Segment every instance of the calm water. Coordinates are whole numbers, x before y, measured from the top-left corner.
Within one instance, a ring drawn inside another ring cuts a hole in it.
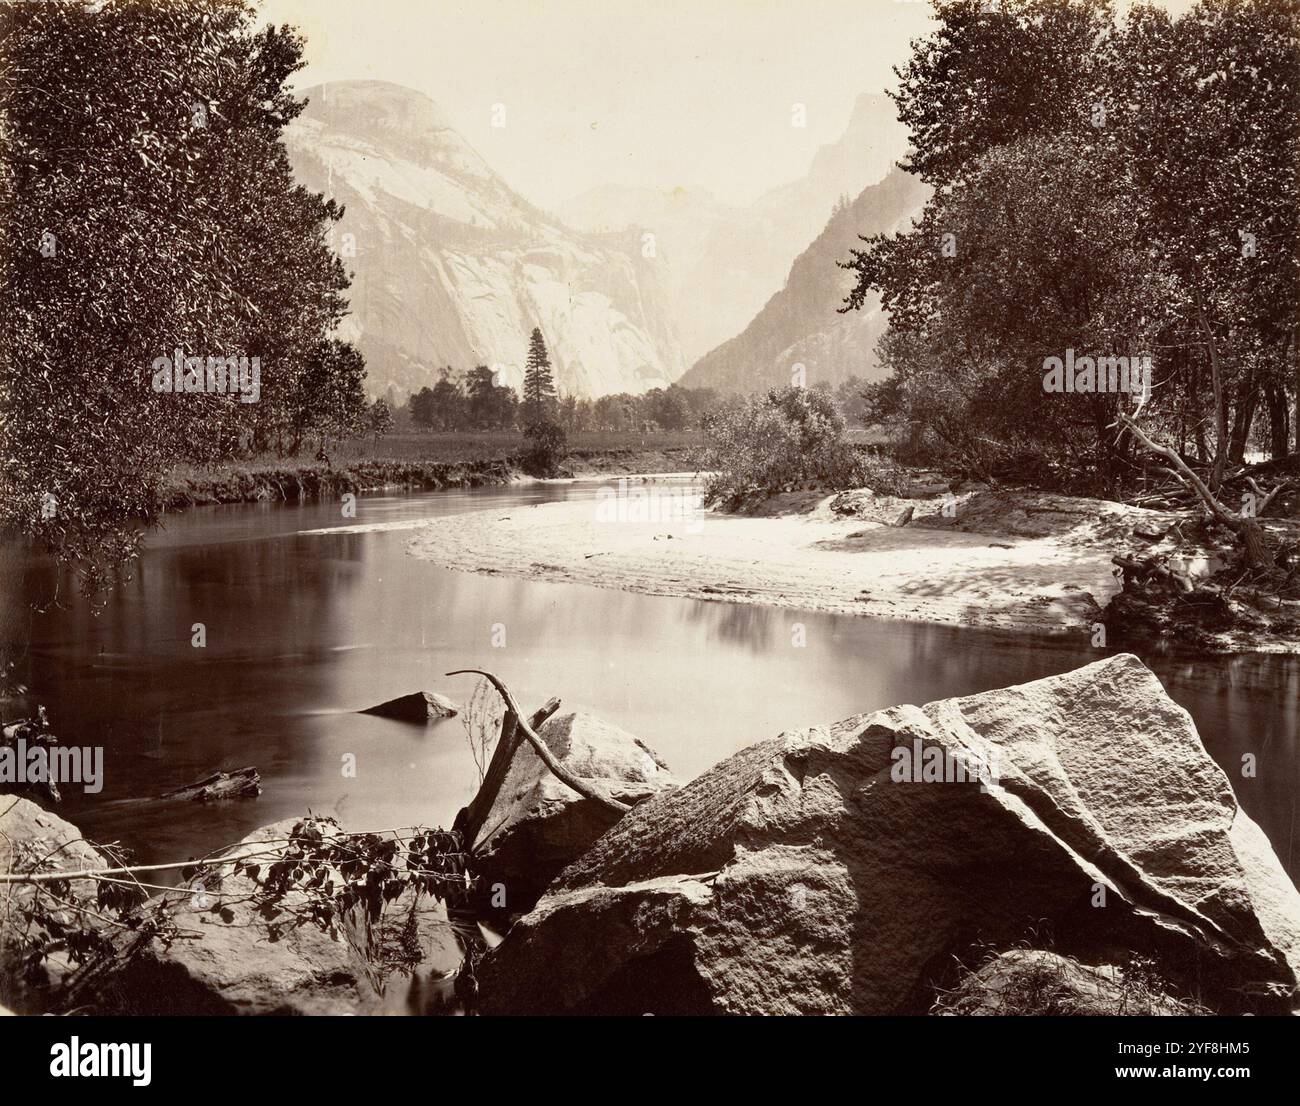
[[[97,797],[68,785],[62,811],[96,841],[121,840],[146,860],[184,859],[238,839],[260,825],[310,810],[335,815],[352,830],[450,822],[478,778],[459,719],[425,729],[352,712],[423,687],[466,700],[474,678],[442,676],[454,667],[496,670],[526,707],[558,694],[566,707],[593,710],[651,743],[681,777],[690,778],[745,744],[774,734],[902,702],[918,703],[1025,681],[1096,660],[1095,649],[965,631],[754,607],[621,594],[615,591],[444,571],[405,555],[410,530],[307,534],[320,528],[440,517],[477,509],[505,510],[541,500],[594,496],[593,484],[363,497],[356,520],[341,519],[338,504],[205,507],[175,518],[153,538],[136,571],[96,618],[81,601],[33,614],[27,604],[48,602],[57,582],[53,569],[40,558],[5,573],[5,634],[30,643],[25,676],[65,742],[105,746],[105,786]],[[1247,658],[1210,662],[1153,664],[1168,690],[1194,716],[1207,747],[1229,773],[1247,810],[1262,824],[1294,879],[1300,876],[1300,856],[1293,847],[1300,768],[1297,745],[1300,660]],[[259,799],[200,805],[153,798],[214,769],[257,765],[265,791]],[[1258,755],[1258,778],[1240,778],[1242,753]],[[191,647],[191,626],[206,624],[207,648]],[[791,625],[806,625],[806,648],[792,647]],[[347,753],[356,754],[356,778],[344,778],[341,767]],[[492,647],[494,624],[505,626],[505,648]]]

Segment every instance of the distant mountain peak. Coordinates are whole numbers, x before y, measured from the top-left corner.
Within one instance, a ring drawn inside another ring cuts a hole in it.
[[[784,286],[772,296],[740,333],[704,356],[681,378],[683,386],[716,388],[723,392],[746,393],[789,383],[794,365],[803,364],[808,385],[823,382],[835,387],[852,375],[868,380],[880,378],[874,347],[887,322],[874,296],[858,311],[838,313],[853,282],[853,274],[838,267],[860,243],[857,235],[888,233],[904,228],[922,206],[929,190],[915,177],[894,167],[878,182],[863,189],[849,205],[829,216],[822,232],[793,262]]]
[[[435,101],[420,92],[384,81],[345,81],[305,90],[311,103],[285,134],[297,176],[308,186],[340,200],[347,212],[335,232],[345,265],[355,274],[344,331],[366,354],[370,392],[413,391],[434,383],[443,365],[465,372],[479,363],[500,369],[509,384],[520,388],[528,336],[539,325],[551,352],[557,386],[563,395],[595,396],[667,386],[681,374],[685,364],[653,259],[646,259],[635,236],[577,234],[518,196],[453,127]]]
[[[344,80],[313,86],[299,92],[310,101],[302,116],[336,123],[359,113],[365,114],[371,127],[377,130],[425,131],[452,129],[451,123],[441,108],[432,98],[417,90],[383,80]]]
[[[562,206],[559,213],[569,224],[597,232],[635,227],[653,233],[660,256],[665,259],[673,311],[688,360],[700,357],[740,331],[781,287],[793,259],[821,233],[840,198],[857,196],[867,186],[883,179],[906,150],[906,131],[897,121],[894,103],[883,93],[865,92],[855,99],[848,125],[839,139],[818,149],[804,177],[768,191],[752,205],[726,204],[702,189],[663,190],[609,186],[591,189]]]

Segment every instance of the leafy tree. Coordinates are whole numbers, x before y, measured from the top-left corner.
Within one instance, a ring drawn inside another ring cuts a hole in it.
[[[1018,454],[1033,454],[1059,475],[1113,483],[1130,473],[1131,442],[1108,430],[1124,407],[1114,395],[1050,395],[1042,389],[1042,360],[1071,348],[1097,354],[1153,356],[1155,390],[1145,410],[1165,434],[1214,463],[1213,485],[1229,459],[1241,458],[1257,405],[1267,406],[1274,451],[1286,450],[1286,393],[1297,318],[1297,166],[1300,162],[1300,6],[1293,0],[1205,0],[1180,20],[1144,7],[1115,27],[1108,5],[1060,0],[1009,0],[991,15],[964,1],[940,7],[936,34],[918,43],[900,74],[899,115],[912,129],[911,169],[938,187],[911,231],[869,239],[848,264],[860,278],[845,307],[857,308],[876,290],[891,319],[879,353],[896,377],[868,393],[872,414],[900,418],[927,431],[979,472]]]
[[[865,424],[866,402],[864,395],[865,381],[852,374],[835,389],[835,401],[848,426],[861,426]]]
[[[302,41],[286,28],[254,30],[253,9],[237,0],[111,0],[102,7],[38,0],[6,7],[0,26],[0,128],[6,140],[0,180],[0,526],[37,537],[60,556],[81,563],[84,587],[95,592],[138,550],[144,528],[159,517],[166,475],[176,460],[215,461],[303,427],[304,383],[346,307],[347,273],[326,245],[326,228],[342,214],[338,206],[295,185],[281,138],[282,128],[302,109],[283,84],[301,64]],[[258,357],[262,383],[255,403],[233,391],[155,392],[155,361],[180,349],[184,358]],[[331,346],[329,365],[350,374],[357,362]]]
[[[549,356],[540,328],[534,328],[530,337],[529,351],[527,356],[523,390],[523,415],[529,423],[536,423],[551,414],[556,395]]]
[[[1150,250],[1177,275],[1179,294],[1166,308],[1180,318],[1185,359],[1200,394],[1210,394],[1216,483],[1228,460],[1240,462],[1261,399],[1269,409],[1271,443],[1275,457],[1286,452],[1286,388],[1295,387],[1300,405],[1300,381],[1289,372],[1300,305],[1300,6],[1292,0],[1204,0],[1179,20],[1152,9],[1136,9],[1115,46],[1114,113],[1127,158],[1144,189]]]
[[[425,429],[433,427],[436,416],[437,406],[436,398],[432,389],[426,386],[410,396],[407,404],[412,423],[417,426]]]
[[[368,408],[366,414],[366,433],[376,441],[391,432],[394,422],[391,410],[386,400],[378,397]]]
[[[593,404],[593,420],[597,428],[602,430],[617,431],[629,429],[638,424],[637,399],[625,393],[598,397]]]
[[[587,429],[591,426],[593,406],[592,401],[569,395],[559,402],[557,410],[557,419],[566,432],[570,434]]]
[[[937,28],[932,36],[915,42],[908,64],[894,69],[899,79],[898,91],[888,93],[899,107],[898,117],[911,131],[913,149],[906,168],[939,189],[961,179],[983,152],[1031,135],[1067,131],[1091,125],[1092,106],[1105,79],[1105,56],[1097,49],[1110,29],[1112,17],[1109,0],[1002,0],[992,9],[984,0],[953,0],[936,8]]]
[[[715,388],[685,388],[675,385],[675,387],[685,400],[689,409],[688,426],[697,428],[703,425],[704,420],[723,406],[726,401]]]
[[[367,411],[364,394],[365,362],[359,351],[349,344],[335,338],[319,344],[301,379],[299,417],[295,424],[296,433],[291,452],[296,453],[304,436],[314,432],[322,449],[328,441],[348,438],[365,432]]]
[[[644,404],[649,419],[655,422],[664,430],[681,430],[687,425],[690,418],[690,406],[681,389],[671,385],[667,390],[653,389],[645,395]]]
[[[492,371],[486,366],[480,365],[471,370],[467,380],[467,408],[468,421],[478,428],[504,429],[514,424],[518,400],[514,390],[508,386],[497,384]]]
[[[524,470],[533,475],[545,477],[559,475],[561,463],[567,452],[567,436],[562,426],[552,420],[544,419],[526,424],[524,434],[528,444],[521,459]]]
[[[441,430],[451,430],[465,427],[467,423],[467,402],[459,384],[444,373],[432,389],[432,400],[430,421],[428,425]]]
[[[879,282],[882,304],[890,314],[890,329],[877,350],[882,364],[895,372],[900,405],[891,412],[903,421],[921,423],[970,469],[986,477],[1003,464],[1034,453],[1039,477],[1075,473],[1102,481],[1123,461],[1108,426],[1125,394],[1049,394],[1043,383],[1045,357],[1066,357],[1066,350],[1139,352],[1152,348],[1162,332],[1148,305],[1168,293],[1169,281],[1162,269],[1149,267],[1134,243],[1140,214],[1123,161],[1103,144],[1072,136],[1037,135],[991,150],[958,182],[930,202],[913,234],[874,240],[872,250],[857,255],[860,281]],[[958,243],[955,257],[938,248],[945,233]],[[1095,177],[1078,174],[1080,160],[1098,167]]]

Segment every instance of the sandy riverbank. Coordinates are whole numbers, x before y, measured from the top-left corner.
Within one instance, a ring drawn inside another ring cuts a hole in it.
[[[897,501],[877,501],[847,517],[831,509],[832,495],[797,493],[768,502],[761,517],[705,513],[662,521],[620,521],[597,501],[554,503],[441,518],[421,530],[407,548],[413,555],[448,568],[586,584],[652,594],[764,604],[819,611],[1030,632],[1090,633],[1102,607],[1119,588],[1110,559],[1115,545],[1097,530],[1094,518],[1064,532],[1028,536],[1002,520],[987,533],[965,532],[944,525],[938,500],[914,501],[917,521],[900,528],[870,518],[896,511]],[[1115,529],[1128,538],[1130,518]]]

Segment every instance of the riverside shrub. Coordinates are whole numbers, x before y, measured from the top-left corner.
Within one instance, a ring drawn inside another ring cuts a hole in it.
[[[524,435],[528,445],[521,457],[521,465],[527,473],[540,477],[556,476],[559,472],[561,463],[567,455],[567,436],[562,426],[551,420],[543,418],[529,423],[524,427]]]
[[[706,467],[714,471],[705,482],[705,502],[733,508],[753,494],[769,494],[810,482],[836,491],[861,484],[864,476],[862,459],[844,437],[845,422],[828,393],[789,385],[751,398],[711,419],[708,426],[709,443],[706,450]]]

